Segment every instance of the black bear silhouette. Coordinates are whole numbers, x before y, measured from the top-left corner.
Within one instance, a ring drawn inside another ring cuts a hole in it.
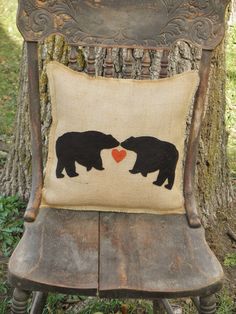
[[[117,147],[120,143],[111,135],[107,135],[103,133],[95,131],[88,131],[84,132],[69,132],[64,134],[57,139],[56,144],[56,154],[58,159],[56,171],[56,178],[62,178],[65,176],[61,173],[64,169],[69,177],[74,177],[80,175],[76,171],[75,166],[75,162],[77,162],[81,165],[87,168],[87,171],[90,171],[93,167],[98,170],[104,170],[100,154],[102,149],[107,149]]]
[[[162,141],[154,137],[146,136],[140,137],[131,137],[122,142],[121,146],[126,149],[137,153],[137,158],[133,168],[133,169],[129,172],[133,174],[140,173],[146,178],[147,174],[159,170],[159,173],[156,181],[152,183],[161,187],[167,179],[169,183],[164,186],[168,189],[171,190],[173,186],[175,178],[175,171],[177,162],[179,157],[179,153],[174,145],[168,142]]]

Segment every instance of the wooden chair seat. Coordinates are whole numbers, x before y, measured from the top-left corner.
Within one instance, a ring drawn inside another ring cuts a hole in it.
[[[24,235],[9,262],[9,281],[16,287],[30,291],[33,283],[35,290],[46,291],[54,291],[70,293],[80,293],[86,295],[96,295],[98,291],[101,297],[138,297],[155,298],[163,296],[168,297],[201,295],[207,291],[213,293],[220,289],[223,272],[219,263],[209,248],[205,240],[203,228],[193,229],[188,226],[185,215],[160,215],[82,212],[47,208],[49,209],[41,209],[39,215],[34,223],[26,223]]]

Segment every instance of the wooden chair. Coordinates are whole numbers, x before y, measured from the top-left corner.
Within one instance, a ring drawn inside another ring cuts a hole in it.
[[[214,295],[222,286],[223,271],[219,263],[207,245],[197,211],[197,206],[194,195],[194,170],[210,69],[212,51],[222,40],[224,33],[224,15],[229,0],[194,1],[190,0],[155,0],[139,1],[77,0],[67,1],[19,0],[17,23],[21,33],[27,43],[29,84],[30,114],[32,137],[32,191],[25,215],[25,232],[9,263],[9,282],[15,288],[13,298],[12,313],[26,313],[27,303],[30,293],[34,292],[31,313],[41,313],[47,298],[47,293],[51,291],[69,294],[77,294],[94,296],[98,295],[103,298],[144,298],[154,300],[154,313],[163,305],[168,314],[174,312],[165,298],[192,297],[200,314],[214,314],[216,310],[216,301]],[[202,48],[202,54],[199,74],[200,84],[196,94],[184,170],[184,192],[186,215],[162,215],[69,211],[50,208],[39,210],[43,181],[38,62],[37,44],[51,34],[61,34],[72,47],[70,62],[72,66],[76,61],[75,46],[90,46],[86,69],[89,75],[95,75],[95,60],[94,47],[107,47],[107,55],[104,67],[104,76],[113,77],[113,67],[111,56],[111,47],[123,47],[127,49],[125,78],[131,78],[132,48],[145,48],[142,64],[142,79],[150,78],[150,60],[148,49],[164,49],[160,77],[167,77],[168,50],[178,40],[188,41]],[[115,251],[116,259],[112,258]]]

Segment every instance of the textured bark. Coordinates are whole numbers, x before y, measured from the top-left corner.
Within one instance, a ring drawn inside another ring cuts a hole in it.
[[[197,193],[202,214],[205,223],[214,221],[217,209],[228,207],[231,201],[231,191],[229,173],[226,154],[227,137],[225,129],[224,115],[225,105],[225,74],[224,43],[215,52],[213,58],[208,101],[201,138],[198,161],[196,181]],[[3,173],[1,177],[1,192],[4,194],[18,194],[26,200],[29,196],[30,182],[31,178],[30,155],[30,141],[28,111],[27,82],[27,77],[26,73],[27,69],[25,51],[24,49],[21,68],[21,74],[20,89],[18,101],[18,109],[16,123],[15,140]],[[48,93],[47,77],[45,71],[45,65],[51,60],[56,60],[67,65],[69,61],[68,56],[70,49],[60,37],[54,36],[46,41],[39,49],[40,57],[40,82],[42,125],[42,132],[45,145],[44,152],[44,163],[46,158],[48,139],[48,131],[51,123],[50,100]],[[168,71],[171,76],[184,71],[198,68],[201,55],[199,50],[186,43],[181,42],[177,44],[171,52],[169,58],[169,66]],[[126,57],[127,49],[112,49],[112,55],[115,72],[115,77],[123,77],[125,70],[124,58]],[[143,51],[136,49],[133,51],[132,74],[132,78],[140,79]],[[151,62],[150,71],[151,75],[151,79],[157,79],[160,72],[160,61],[163,53],[150,51]],[[104,70],[103,66],[106,53],[105,49],[98,48],[95,52],[96,56],[96,75],[102,75]],[[89,50],[86,48],[82,51],[78,49],[77,68],[81,70],[84,68],[84,58],[87,59]]]
[[[214,222],[216,217],[217,210],[225,209],[229,207],[233,199],[232,190],[230,179],[230,173],[226,154],[228,136],[226,131],[225,120],[225,108],[226,104],[225,93],[225,79],[226,75],[225,58],[225,48],[223,42],[214,52],[210,79],[208,99],[207,103],[206,110],[201,136],[197,166],[197,175],[196,179],[197,183],[199,204],[201,204],[201,211],[203,215],[203,221]]]
[[[11,149],[4,169],[1,175],[1,190],[2,194],[11,195],[19,194],[20,196],[28,198],[29,195],[28,192],[30,188],[30,184],[31,178],[30,174],[31,170],[31,159],[30,136],[29,125],[28,112],[28,90],[27,69],[26,50],[24,46],[23,51],[20,72],[20,88],[17,101],[17,106],[18,108],[15,122],[15,126],[14,143]]]

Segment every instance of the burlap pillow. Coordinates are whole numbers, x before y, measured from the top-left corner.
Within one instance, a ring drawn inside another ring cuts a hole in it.
[[[91,210],[148,213],[184,213],[183,191],[183,156],[186,120],[199,80],[197,72],[190,72],[157,81],[146,81],[99,78],[92,78],[82,73],[78,73],[56,62],[51,62],[47,68],[51,96],[53,121],[50,132],[49,150],[44,183],[42,207],[49,207],[83,210]]]

